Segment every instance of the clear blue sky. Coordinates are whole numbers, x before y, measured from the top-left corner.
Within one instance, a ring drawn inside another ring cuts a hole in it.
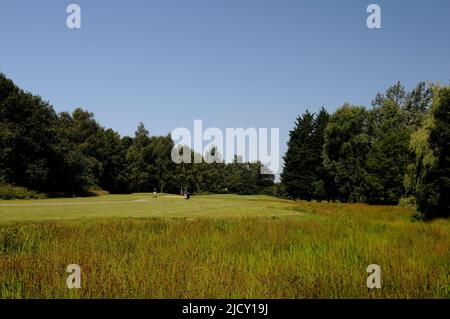
[[[79,106],[92,111],[103,126],[112,128],[124,135],[133,135],[138,122],[142,121],[153,135],[167,134],[177,127],[192,128],[194,119],[202,119],[205,127],[280,127],[282,153],[296,117],[307,109],[315,111],[323,105],[331,112],[347,101],[368,106],[375,95],[400,79],[409,89],[421,80],[439,81],[447,85],[450,78],[450,0],[411,1],[399,0],[292,1],[284,0],[163,0],[159,1],[43,0],[38,1],[0,0],[0,70],[24,89],[40,95],[59,111],[72,110]],[[82,30],[69,30],[66,26],[66,6],[71,3],[80,4],[82,11]],[[382,30],[368,30],[366,7],[371,3],[378,3],[382,9]]]

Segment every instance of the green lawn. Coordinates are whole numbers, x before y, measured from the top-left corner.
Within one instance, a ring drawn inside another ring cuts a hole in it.
[[[151,194],[134,194],[84,198],[19,201],[0,201],[0,298],[11,298],[241,298],[450,298],[450,221],[413,222],[407,209],[397,207],[323,203],[311,203],[282,200],[264,196],[243,196],[225,195],[195,196],[189,201],[170,196],[153,199]],[[69,291],[65,285],[67,265],[76,263],[82,267],[82,289]],[[382,290],[368,290],[366,286],[368,264],[379,264],[382,270]]]
[[[129,195],[111,195],[99,197],[66,199],[30,200],[24,200],[0,201],[0,222],[49,221],[65,219],[106,218],[152,218],[156,217],[169,218],[227,218],[231,217],[294,216],[302,214],[293,209],[297,206],[293,201],[275,199],[265,196],[248,196],[222,195],[195,196],[188,200],[184,200],[181,196],[167,195],[160,195],[157,199],[153,199],[153,194],[133,194]]]

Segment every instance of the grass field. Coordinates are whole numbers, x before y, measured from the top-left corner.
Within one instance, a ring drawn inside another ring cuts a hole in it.
[[[153,199],[149,193],[128,195],[114,195],[92,198],[16,201],[0,201],[0,298],[313,298],[450,298],[450,221],[413,222],[407,209],[396,207],[297,202],[261,196],[239,196],[227,195],[195,196],[189,201],[167,196]],[[366,285],[366,267],[371,264],[379,264],[382,270],[382,289],[369,290]],[[66,267],[70,264],[79,264],[82,269],[82,288],[69,290],[66,286]]]

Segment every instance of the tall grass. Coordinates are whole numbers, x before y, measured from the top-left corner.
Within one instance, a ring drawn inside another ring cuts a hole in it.
[[[277,217],[213,218],[94,219],[5,224],[0,225],[0,298],[7,298],[414,298],[450,298],[450,221],[440,220],[428,223],[410,221],[404,212],[392,207],[372,207],[360,205],[297,203],[292,209],[305,215]],[[66,267],[70,264],[79,264],[82,269],[82,289],[69,290],[66,286]],[[366,285],[366,267],[371,264],[379,264],[382,270],[382,289],[369,290]]]

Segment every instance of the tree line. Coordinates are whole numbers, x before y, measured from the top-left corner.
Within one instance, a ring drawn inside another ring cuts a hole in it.
[[[134,137],[121,136],[113,130],[102,127],[95,119],[93,114],[79,108],[71,113],[65,112],[57,114],[51,105],[39,97],[22,90],[4,75],[0,73],[0,185],[14,185],[53,196],[87,195],[96,190],[105,190],[112,193],[151,192],[156,188],[160,192],[178,193],[182,190],[199,193],[220,193],[255,194],[270,190],[274,182],[274,175],[261,175],[261,163],[243,163],[237,156],[233,163],[194,164],[183,164],[177,165],[171,161],[171,154],[174,144],[170,136],[151,136],[143,124],[139,123]],[[191,151],[191,156],[202,156]]]
[[[399,82],[383,93],[379,93],[373,101],[371,109],[346,103],[331,115],[323,108],[316,114],[307,112],[297,118],[294,129],[290,133],[287,152],[284,158],[284,168],[281,177],[283,192],[290,198],[321,201],[362,202],[374,204],[397,204],[403,198],[409,198],[416,202],[420,217],[450,216],[450,112],[450,88],[421,82],[409,93]]]
[[[331,115],[323,108],[316,114],[307,112],[297,118],[295,126],[291,131],[280,184],[274,185],[274,175],[261,175],[261,163],[244,163],[236,156],[234,162],[208,164],[206,159],[199,164],[176,164],[170,159],[174,143],[170,136],[151,136],[143,124],[139,124],[133,137],[121,136],[113,130],[102,127],[90,112],[81,109],[57,114],[49,103],[30,93],[23,91],[4,75],[0,73],[0,188],[5,185],[17,186],[53,196],[87,195],[99,189],[112,193],[151,192],[156,188],[160,192],[178,193],[182,190],[199,193],[273,194],[290,198],[321,201],[360,202],[375,204],[396,204],[407,197],[415,202],[421,217],[449,216],[450,204],[450,161],[450,88],[421,82],[409,93],[399,82],[376,96],[370,108],[346,103]],[[189,150],[193,159],[201,155]],[[220,157],[212,151],[211,156]]]

